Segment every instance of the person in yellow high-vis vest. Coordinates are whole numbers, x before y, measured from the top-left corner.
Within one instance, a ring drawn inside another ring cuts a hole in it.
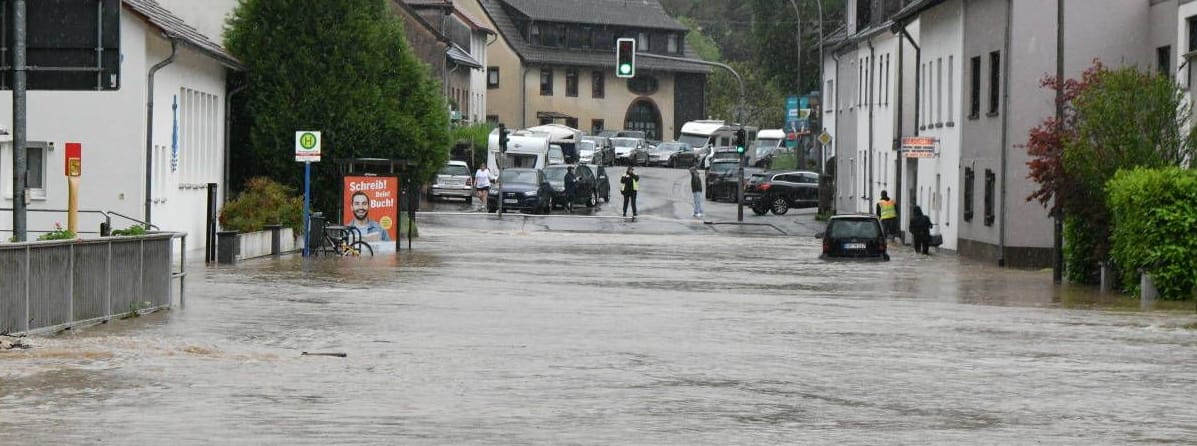
[[[881,199],[876,206],[876,213],[880,218],[883,228],[885,231],[887,239],[898,237],[898,219],[896,202],[889,198],[887,192],[883,190],[880,194]]]
[[[623,206],[623,217],[627,216],[628,205],[631,204],[633,217],[637,216],[638,212],[636,203],[639,186],[639,177],[634,171],[634,167],[629,166],[626,172],[621,179],[621,191],[624,197]]]

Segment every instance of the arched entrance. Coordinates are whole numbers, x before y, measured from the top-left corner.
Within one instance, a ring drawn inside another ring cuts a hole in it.
[[[662,140],[661,133],[661,118],[659,110],[655,104],[649,99],[645,98],[641,98],[632,103],[627,112],[625,117],[624,130],[638,130],[644,132],[647,139],[654,140]]]

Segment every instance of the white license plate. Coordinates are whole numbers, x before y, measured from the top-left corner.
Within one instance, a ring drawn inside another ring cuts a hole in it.
[[[503,203],[504,202],[506,204],[517,204],[519,200],[515,199],[504,199]]]
[[[864,249],[866,248],[866,244],[864,243],[846,243],[843,245],[845,250],[846,249]]]

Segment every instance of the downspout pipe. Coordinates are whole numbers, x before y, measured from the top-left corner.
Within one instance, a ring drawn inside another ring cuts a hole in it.
[[[1000,150],[1001,158],[1000,173],[1001,177],[1000,184],[1001,202],[999,236],[999,253],[998,266],[1006,266],[1007,222],[1008,201],[1007,192],[1008,157],[1007,150],[1009,127],[1009,110],[1010,96],[1009,91],[1010,79],[1012,26],[1013,10],[1013,0],[1007,0],[1006,23],[1004,35],[1004,63],[1002,67],[1002,93],[1001,143]]]
[[[842,170],[838,166],[842,157],[839,156],[838,147],[840,136],[840,121],[839,110],[840,102],[837,90],[832,89],[829,93],[833,103],[831,105],[834,118],[834,124],[833,131],[835,136],[832,142],[832,156],[836,158],[835,163],[835,177],[832,186],[838,188],[838,178]],[[843,79],[839,70],[840,61],[838,52],[838,48],[832,49],[832,56],[835,66],[835,75],[837,84]],[[833,188],[832,213],[835,214],[838,207]]]
[[[909,206],[903,199],[904,186],[903,177],[904,164],[901,157],[901,138],[904,131],[904,96],[903,92],[904,66],[903,46],[900,39],[898,43],[899,57],[897,77],[898,87],[896,95],[896,106],[897,110],[896,127],[898,131],[898,138],[895,142],[895,149],[897,153],[896,180],[895,200],[899,203],[899,219],[903,218],[901,210],[903,206]],[[919,97],[920,75],[918,68],[921,64],[921,48],[913,39],[906,28],[906,24],[895,24],[896,31],[914,48],[916,73],[915,74],[915,96],[917,101]],[[919,108],[916,104],[914,115],[913,133],[915,136],[919,135],[918,121],[919,117]]]
[[[144,222],[151,225],[152,206],[153,136],[154,85],[155,75],[159,70],[174,62],[177,55],[178,39],[173,36],[167,36],[171,45],[171,53],[169,57],[152,66],[148,72],[147,83],[147,112],[145,156],[145,187]]]
[[[874,72],[875,50],[870,38],[866,40],[870,50],[868,62],[869,66],[866,85],[865,89],[866,93],[866,101],[868,105],[868,135],[867,156],[868,172],[867,176],[868,186],[868,193],[866,209],[871,209],[874,199],[874,164],[873,160],[874,144],[874,103],[873,96],[875,92],[874,82],[875,76]]]

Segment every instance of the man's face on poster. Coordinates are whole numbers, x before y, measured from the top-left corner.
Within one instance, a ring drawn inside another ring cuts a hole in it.
[[[365,195],[357,194],[352,197],[352,202],[351,204],[354,217],[359,220],[366,220],[369,208],[369,200]]]

